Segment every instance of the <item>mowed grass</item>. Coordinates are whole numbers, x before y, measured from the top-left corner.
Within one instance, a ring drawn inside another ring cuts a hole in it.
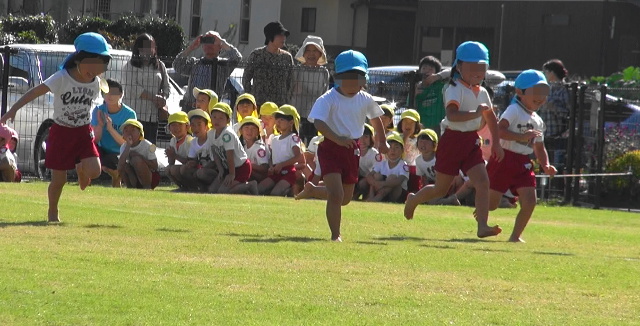
[[[343,210],[343,243],[330,242],[323,201],[260,197],[174,193],[169,187],[148,191],[91,186],[83,193],[73,184],[65,186],[60,207],[63,223],[55,225],[45,223],[47,206],[47,183],[0,184],[0,252],[0,325],[309,325],[313,324],[358,325],[640,325],[640,214],[565,207],[539,206],[523,236],[527,244],[506,243],[517,210],[505,209],[492,213],[491,221],[502,225],[505,234],[489,239],[476,239],[472,208],[420,206],[413,222],[402,218],[402,205],[353,202]]]

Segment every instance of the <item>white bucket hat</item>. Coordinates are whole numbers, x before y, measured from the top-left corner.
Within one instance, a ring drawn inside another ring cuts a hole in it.
[[[307,45],[313,45],[317,47],[322,53],[322,55],[318,62],[319,65],[323,65],[327,64],[326,52],[324,48],[322,38],[317,36],[311,35],[307,36],[302,45],[299,49],[295,57],[295,59],[302,63],[305,63],[305,59],[303,55]]]

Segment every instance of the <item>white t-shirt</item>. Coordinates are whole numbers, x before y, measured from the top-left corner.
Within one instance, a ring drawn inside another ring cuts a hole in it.
[[[407,164],[411,166],[415,166],[416,165],[415,161],[417,157],[421,155],[420,151],[417,148],[417,138],[409,138],[406,142],[405,140],[404,149],[404,156],[403,158]]]
[[[146,160],[157,160],[156,153],[156,146],[149,141],[143,138],[137,145],[130,148],[130,154],[134,152],[139,154]],[[127,145],[126,143],[121,145],[120,151],[120,155],[123,154]],[[129,162],[128,158],[125,162]]]
[[[17,163],[16,156],[6,147],[1,147],[0,150],[0,161],[1,161],[6,158],[8,163],[12,168],[13,170],[17,170]]]
[[[339,136],[347,137],[351,139],[358,139],[363,135],[364,127],[367,118],[372,119],[383,115],[384,113],[377,103],[373,99],[371,95],[363,91],[361,91],[352,97],[346,97],[339,93],[336,88],[332,88],[317,99],[308,118],[309,122],[314,122],[316,118],[326,123],[331,129],[335,133]]]
[[[324,136],[318,135],[316,135],[310,140],[308,146],[307,145],[307,150],[308,152],[316,154],[317,152],[318,146],[320,142],[324,140]]]
[[[264,145],[262,141],[257,141],[248,149],[245,145],[245,150],[250,161],[254,164],[260,165],[269,163],[269,157],[266,146]]]
[[[187,134],[183,143],[178,147],[177,146],[177,139],[175,136],[171,138],[169,145],[169,148],[173,148],[175,151],[177,155],[184,157],[188,157],[189,153],[189,151],[193,137],[191,135]],[[176,160],[177,165],[181,163]]]
[[[375,163],[382,160],[382,155],[379,155],[378,150],[372,147],[367,150],[366,154],[361,155],[359,162],[359,176],[363,177],[372,171]]]
[[[402,188],[407,191],[407,187],[409,176],[409,168],[404,160],[400,160],[396,166],[392,168],[389,167],[389,163],[387,159],[375,163],[373,170],[374,171],[383,175],[387,177],[391,175],[396,175],[405,177],[402,184]]]
[[[191,159],[195,159],[200,165],[204,165],[208,163],[213,161],[213,153],[211,152],[211,148],[208,144],[208,138],[201,146],[198,142],[198,138],[194,137],[191,142],[189,149],[189,153],[188,157]]]
[[[102,104],[102,99],[99,86],[100,82],[99,77],[95,77],[93,81],[89,83],[81,83],[73,79],[68,73],[66,69],[62,69],[50,76],[44,83],[54,95],[54,107],[53,120],[59,125],[67,127],[75,127],[84,126],[90,124],[92,109]]]
[[[529,113],[519,103],[515,103],[508,106],[504,113],[501,116],[501,120],[505,120],[509,122],[508,130],[515,133],[522,134],[531,129],[539,131],[543,134],[546,128],[542,119],[536,112]],[[533,143],[544,142],[544,136],[542,135],[528,142],[524,142],[500,139],[500,143],[503,148],[519,154],[528,155],[533,153]]]
[[[292,148],[295,147],[301,148],[301,142],[299,137],[296,133],[292,133],[287,136],[283,138],[283,136],[279,135],[273,138],[270,148],[271,149],[272,161],[273,165],[275,165],[286,161],[296,156],[294,154]]]
[[[207,142],[213,154],[220,159],[223,167],[227,170],[229,169],[227,161],[227,155],[226,151],[233,150],[234,156],[234,162],[235,168],[240,167],[247,159],[247,155],[236,133],[228,126],[217,136],[215,128],[209,131],[207,137],[208,137]]]
[[[415,159],[416,167],[416,175],[421,176],[425,176],[429,181],[435,182],[435,170],[434,168],[436,161],[435,157],[428,161],[425,161],[422,154]]]
[[[458,79],[455,86],[451,85],[445,90],[445,107],[448,107],[451,103],[456,104],[461,112],[476,112],[479,105],[484,103],[490,107],[493,107],[488,92],[482,86],[467,86],[462,80]],[[478,130],[480,128],[482,120],[482,116],[468,121],[455,122],[449,121],[446,115],[442,123],[445,127],[453,130],[465,132]]]

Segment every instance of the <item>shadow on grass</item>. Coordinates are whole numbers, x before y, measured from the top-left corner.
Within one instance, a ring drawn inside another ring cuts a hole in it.
[[[240,242],[257,243],[268,243],[289,242],[306,243],[310,242],[323,241],[329,241],[325,239],[305,237],[285,236],[281,236],[267,237],[263,235],[257,234],[245,234],[231,233],[221,234],[225,236],[237,237],[241,237]]]
[[[532,253],[537,254],[543,255],[560,256],[574,256],[576,255],[571,253],[553,252],[547,252],[535,251]]]
[[[419,246],[424,247],[438,249],[457,249],[457,247],[446,245],[428,245],[424,244]]]
[[[358,244],[369,245],[380,245],[384,246],[388,245],[388,244],[384,242],[368,241],[357,241],[354,243]]]
[[[156,229],[156,231],[163,232],[181,233],[188,233],[192,232],[190,230],[180,229],[162,228],[158,228],[160,229]]]
[[[472,238],[466,238],[462,239],[458,238],[451,238],[453,239],[445,240],[440,240],[442,241],[456,243],[492,243],[496,241],[491,241],[486,239]]]
[[[58,223],[50,223],[46,221],[42,221],[20,222],[12,222],[0,221],[0,228],[12,227],[27,226],[36,226],[40,227],[45,226],[55,226],[53,227],[62,226],[66,225],[62,222]]]
[[[373,238],[374,240],[383,241],[426,241],[431,240],[425,238],[408,236],[394,235],[390,236],[382,237],[377,237]]]
[[[112,229],[116,229],[123,228],[122,226],[116,225],[112,225],[94,224],[84,225],[85,228],[99,228]]]

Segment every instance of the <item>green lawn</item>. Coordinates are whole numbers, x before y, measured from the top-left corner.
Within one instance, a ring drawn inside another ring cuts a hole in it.
[[[323,201],[295,201],[290,198],[278,198],[174,193],[168,188],[147,191],[90,186],[84,193],[70,183],[64,190],[60,208],[63,224],[46,224],[47,183],[0,184],[2,211],[0,218],[0,325],[468,325],[640,325],[640,214],[575,208],[539,206],[523,236],[527,244],[506,243],[517,210],[500,210],[491,214],[491,221],[502,225],[504,234],[492,239],[476,239],[471,207],[420,206],[413,221],[403,220],[401,205],[353,202],[343,210],[343,243],[330,242]]]

